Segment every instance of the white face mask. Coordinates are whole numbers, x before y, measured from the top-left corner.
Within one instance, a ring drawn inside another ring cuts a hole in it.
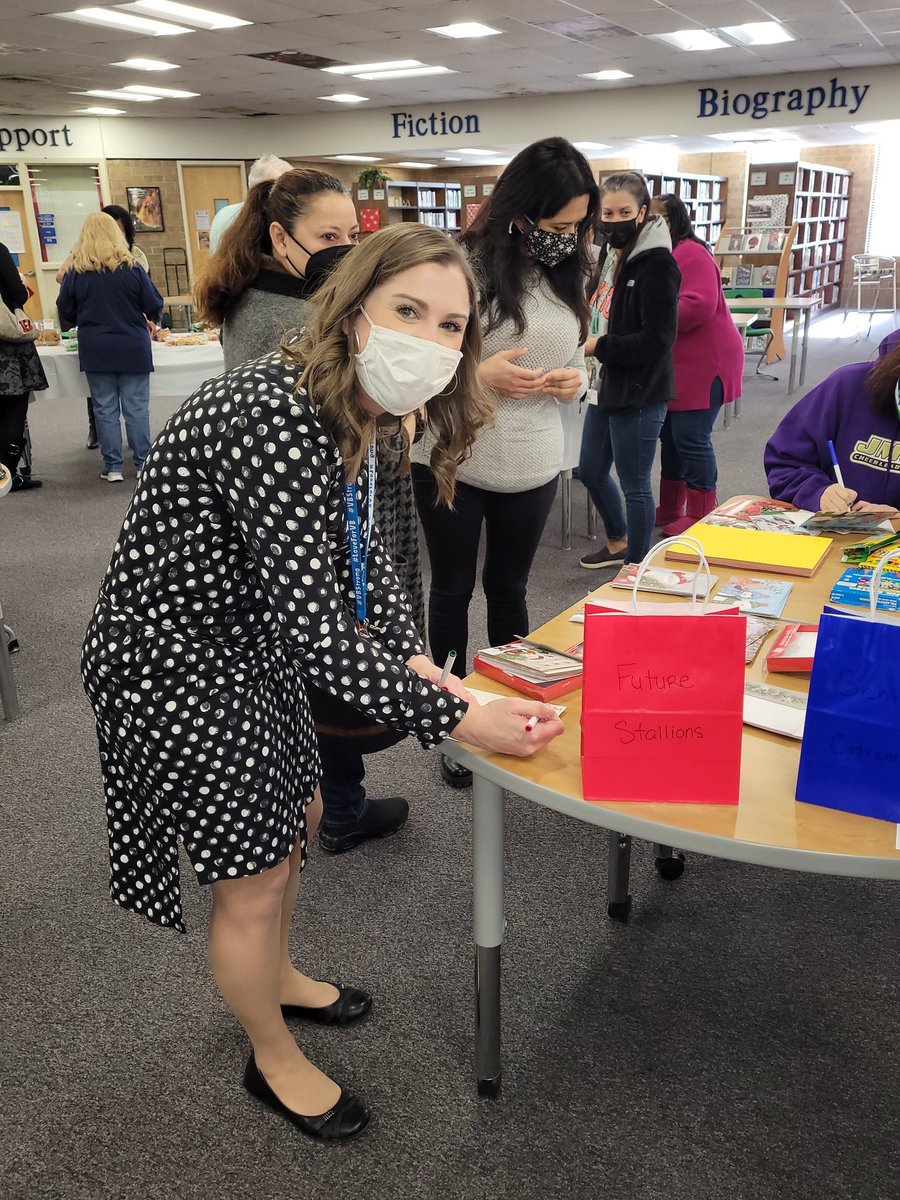
[[[368,396],[389,414],[402,417],[415,411],[443,389],[453,377],[462,358],[462,353],[431,341],[375,324],[362,307],[362,314],[372,327],[365,348],[354,356],[357,379]]]

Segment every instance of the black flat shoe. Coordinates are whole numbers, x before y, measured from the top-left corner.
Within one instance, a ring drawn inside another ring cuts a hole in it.
[[[370,1011],[373,1001],[372,996],[360,989],[335,983],[339,993],[338,998],[329,1005],[322,1007],[312,1007],[288,1004],[281,1005],[282,1014],[286,1017],[295,1017],[307,1019],[323,1025],[343,1025],[360,1019]]]
[[[11,489],[13,492],[38,489],[43,487],[43,483],[41,480],[19,474],[13,476]]]
[[[353,849],[367,840],[386,837],[395,833],[407,822],[410,807],[404,797],[397,796],[378,799],[370,799],[366,811],[353,828],[335,833],[322,826],[319,831],[318,840],[321,848],[331,854],[339,854]]]
[[[370,1120],[370,1111],[360,1099],[347,1093],[342,1089],[337,1103],[326,1112],[317,1116],[304,1116],[288,1108],[275,1094],[259,1070],[252,1052],[244,1071],[243,1084],[249,1093],[310,1137],[324,1141],[347,1140],[363,1132]]]
[[[440,762],[441,776],[450,787],[461,788],[472,786],[472,771],[444,755],[442,755]]]

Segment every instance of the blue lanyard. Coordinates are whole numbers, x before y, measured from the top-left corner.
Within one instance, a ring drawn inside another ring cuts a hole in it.
[[[347,519],[357,628],[361,632],[366,631],[367,587],[367,576],[368,558],[374,515],[374,506],[376,479],[376,447],[374,440],[370,443],[368,454],[368,504],[366,537],[364,552],[361,544],[360,527],[355,482],[345,481],[344,494]]]

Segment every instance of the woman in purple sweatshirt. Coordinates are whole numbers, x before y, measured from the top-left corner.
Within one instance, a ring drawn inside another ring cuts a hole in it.
[[[804,397],[787,413],[766,446],[764,461],[771,496],[814,511],[836,512],[900,509],[900,329],[881,341],[877,363],[863,362],[842,366]],[[844,485],[837,484],[827,442],[833,442]]]

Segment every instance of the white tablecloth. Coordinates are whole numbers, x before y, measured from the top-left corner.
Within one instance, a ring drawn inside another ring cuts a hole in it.
[[[209,342],[201,345],[183,346],[170,346],[164,343],[153,343],[154,372],[150,376],[151,398],[183,399],[193,393],[203,382],[224,372],[223,350],[217,342]],[[89,395],[87,380],[80,370],[77,352],[68,351],[61,347],[38,347],[38,352],[48,380],[49,389],[38,394],[39,398],[56,399],[83,399]]]

